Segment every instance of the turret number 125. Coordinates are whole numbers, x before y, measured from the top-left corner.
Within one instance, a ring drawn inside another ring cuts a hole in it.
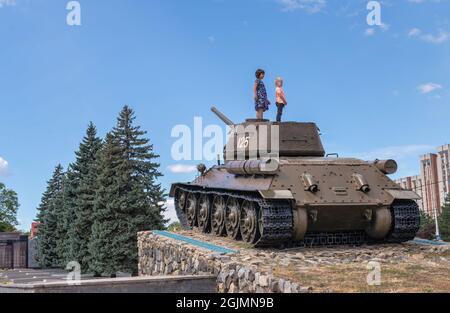
[[[240,149],[244,149],[248,148],[250,142],[250,138],[248,135],[247,137],[243,137],[239,138],[237,147]]]

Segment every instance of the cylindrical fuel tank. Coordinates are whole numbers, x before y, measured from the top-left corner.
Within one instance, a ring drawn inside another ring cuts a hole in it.
[[[279,170],[279,162],[275,159],[269,159],[265,160],[255,160],[235,161],[231,161],[226,163],[225,167],[227,171],[231,174],[238,175],[272,175],[276,174]]]

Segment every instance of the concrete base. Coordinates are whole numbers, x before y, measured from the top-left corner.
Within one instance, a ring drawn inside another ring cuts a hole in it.
[[[106,279],[82,280],[79,285],[70,285],[66,282],[33,283],[29,284],[0,284],[0,293],[216,293],[216,276],[212,275],[203,275],[201,276],[184,276],[144,277],[124,278]]]

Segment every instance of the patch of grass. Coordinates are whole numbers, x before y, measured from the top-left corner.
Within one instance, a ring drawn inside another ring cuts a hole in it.
[[[381,286],[371,286],[367,284],[367,278],[369,271],[365,265],[357,264],[343,265],[312,267],[306,272],[299,272],[293,267],[280,267],[274,268],[273,275],[295,281],[305,286],[311,286],[317,292],[329,291],[343,293],[357,292],[362,293],[380,293],[403,292],[450,292],[450,267],[427,267],[419,265],[398,265],[382,264],[381,273]]]
[[[251,243],[241,242],[240,242],[233,243],[234,246],[241,249],[250,249],[254,248],[254,245],[250,244]]]

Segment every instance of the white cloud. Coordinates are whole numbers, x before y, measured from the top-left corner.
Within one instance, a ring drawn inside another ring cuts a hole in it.
[[[375,29],[373,28],[367,28],[364,33],[366,37],[367,36],[373,36],[375,33]]]
[[[275,0],[282,5],[282,11],[289,12],[291,12],[297,10],[303,10],[307,12],[312,14],[317,13],[321,11],[325,8],[327,3],[326,0]]]
[[[425,42],[436,44],[441,44],[445,42],[450,39],[450,33],[446,31],[441,29],[435,34],[429,34],[423,33],[421,29],[416,28],[412,28],[408,33],[409,38],[410,37],[416,37]]]
[[[164,213],[164,218],[169,220],[168,224],[179,221],[179,220],[176,214],[174,203],[174,199],[170,198],[172,199],[168,199],[165,204],[166,208],[166,210]]]
[[[406,145],[404,146],[392,146],[376,149],[372,151],[364,152],[355,154],[352,156],[364,160],[387,159],[394,159],[399,161],[413,157],[418,157],[423,154],[435,148],[433,146],[425,145]]]
[[[0,0],[0,8],[8,6],[12,6],[16,5],[16,0]]]
[[[440,44],[446,42],[450,37],[450,33],[446,31],[440,30],[439,30],[438,34],[434,35],[430,34],[425,34],[421,36],[421,38],[423,41],[435,44]]]
[[[380,27],[382,31],[388,31],[390,27],[390,26],[389,24],[381,23],[382,24],[378,26]]]
[[[367,36],[371,36],[375,35],[376,31],[376,28],[372,27],[373,28],[368,28],[364,31],[364,35]],[[384,32],[388,31],[390,27],[390,25],[384,23],[380,23],[382,24],[378,25],[379,29]]]
[[[421,93],[426,94],[430,93],[436,90],[442,89],[442,85],[434,83],[425,83],[427,84],[423,84],[419,86],[418,85],[418,89]]]
[[[8,162],[1,157],[0,158],[0,175],[6,175],[8,167]]]
[[[408,36],[411,37],[415,37],[421,35],[422,31],[420,29],[416,28],[412,28],[408,33]]]
[[[190,173],[195,172],[197,171],[197,167],[195,166],[180,164],[176,164],[168,166],[169,171],[176,174],[185,173]]]

